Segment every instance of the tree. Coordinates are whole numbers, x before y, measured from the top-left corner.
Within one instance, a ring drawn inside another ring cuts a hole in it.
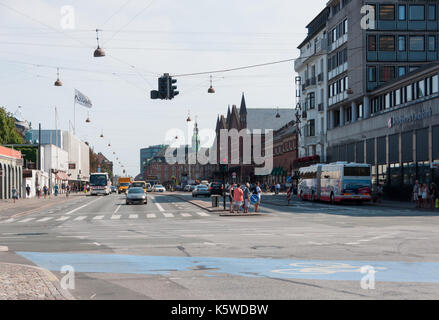
[[[24,144],[24,139],[18,132],[15,126],[15,119],[12,114],[8,112],[2,107],[0,107],[0,144]]]

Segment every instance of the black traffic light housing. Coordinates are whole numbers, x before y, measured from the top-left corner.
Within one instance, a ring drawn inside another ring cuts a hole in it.
[[[171,100],[172,99],[177,95],[180,93],[177,90],[176,92],[177,86],[173,84],[176,84],[177,80],[172,78],[168,73],[166,73],[158,79],[158,91],[156,90],[152,90],[151,93],[151,99]]]

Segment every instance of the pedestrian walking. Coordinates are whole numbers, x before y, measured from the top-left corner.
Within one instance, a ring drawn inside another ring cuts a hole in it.
[[[12,195],[13,201],[15,204],[16,200],[18,200],[18,193],[16,188],[14,186],[12,189]]]
[[[36,189],[37,196],[40,200],[41,194],[41,187],[38,185]]]
[[[291,199],[291,198],[293,191],[293,187],[292,185],[288,188],[287,193],[287,202],[289,206]]]
[[[243,193],[244,203],[243,207],[244,209],[244,213],[248,213],[249,206],[250,202],[250,184],[248,183],[244,186],[243,184]]]
[[[258,199],[256,203],[255,204],[255,212],[258,212],[260,203],[261,202],[262,192],[261,188],[260,187],[260,183],[258,182],[256,186],[256,194],[258,197]]]
[[[438,190],[436,185],[433,181],[430,185],[430,208],[433,209],[435,208],[435,205],[438,198]]]
[[[233,200],[234,204],[233,207],[233,211],[237,210],[237,213],[239,213],[244,199],[243,198],[243,191],[241,188],[240,184],[237,184],[236,188],[234,189],[233,196]]]
[[[45,200],[48,194],[48,187],[45,185],[44,185],[43,190],[44,196],[44,198]]]
[[[280,191],[281,187],[279,183],[278,182],[275,186],[275,193],[276,195],[280,193]]]
[[[418,208],[420,207],[420,203],[421,199],[420,200],[419,195],[421,192],[421,187],[418,180],[416,180],[413,189],[413,200],[416,204],[416,208]]]
[[[429,188],[428,188],[426,183],[425,182],[422,186],[422,206],[420,207],[426,208],[428,207],[429,195]]]
[[[26,192],[27,198],[30,198],[31,188],[28,184],[26,187]]]
[[[71,187],[69,186],[71,185],[67,185],[65,189],[66,191],[66,197],[69,197]]]
[[[57,184],[54,186],[54,192],[56,198],[58,196],[59,188]]]
[[[236,184],[232,184],[229,189],[229,193],[230,209],[230,213],[234,212],[233,211],[233,196],[235,185]]]

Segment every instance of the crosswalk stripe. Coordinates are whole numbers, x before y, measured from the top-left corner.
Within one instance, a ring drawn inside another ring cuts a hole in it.
[[[39,220],[36,221],[38,222],[43,222],[48,221],[54,218],[55,217],[46,217],[44,218],[43,218]]]
[[[74,221],[81,221],[87,218],[87,216],[80,216],[76,218],[75,217]]]
[[[104,218],[104,216],[103,215],[100,215],[96,216],[92,219],[95,220],[100,220]]]
[[[58,221],[64,221],[69,219],[71,217],[67,216],[68,217],[65,216],[63,217],[62,217],[58,219],[55,220]]]
[[[147,214],[146,217],[149,218],[156,218],[157,217],[156,214]]]
[[[187,213],[181,213],[181,216],[186,217],[192,217],[192,215]]]
[[[33,220],[36,218],[28,218],[20,221],[18,221],[23,223],[28,222]]]
[[[1,223],[9,223],[14,221],[16,219],[11,218],[0,222]]]
[[[112,217],[111,215],[111,220],[119,220],[121,217],[121,215],[113,215]]]
[[[206,217],[210,216],[210,215],[204,212],[197,212],[197,214],[201,216]]]
[[[138,218],[138,214],[130,214],[129,217],[129,219],[137,219]]]
[[[174,217],[174,214],[170,213],[164,213],[162,214],[166,217],[164,218],[170,218]]]

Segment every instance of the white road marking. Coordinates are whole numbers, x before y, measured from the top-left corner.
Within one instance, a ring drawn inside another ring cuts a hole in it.
[[[8,251],[8,247],[6,246],[0,246],[0,252],[7,252]]]
[[[43,222],[48,221],[54,218],[55,217],[46,217],[44,218],[43,218],[39,220],[36,221],[38,222]]]
[[[119,210],[121,207],[121,205],[119,205],[114,212],[116,214]]]
[[[156,214],[147,214],[146,217],[149,218],[156,218],[157,217]]]
[[[23,223],[31,221],[35,219],[36,218],[27,218],[18,222]]]
[[[187,213],[181,213],[181,216],[186,217],[192,217],[192,215]]]
[[[164,218],[170,218],[174,217],[174,214],[170,213],[164,213],[162,214],[166,217]]]
[[[155,204],[160,211],[163,212],[166,210],[164,209],[163,208],[159,203],[155,203]]]
[[[0,222],[1,223],[9,223],[14,221],[16,219],[13,218],[11,218]]]
[[[68,217],[65,216],[63,217],[62,217],[58,219],[55,220],[58,221],[64,221],[69,219],[71,217],[66,216]]]
[[[100,246],[102,245],[97,242],[92,243],[95,244],[96,246]]]
[[[82,208],[86,207],[91,204],[101,199],[102,198],[98,198],[98,199],[92,201],[82,206],[70,211],[67,213],[65,214],[68,215],[82,209]]]
[[[100,220],[104,218],[104,216],[103,215],[100,215],[96,216],[92,219],[95,220]]]
[[[130,214],[129,217],[129,219],[138,219],[138,214]]]
[[[81,221],[87,218],[87,216],[80,216],[76,218],[75,217],[74,221]]]
[[[121,215],[113,215],[112,217],[111,215],[111,220],[119,220],[121,217]]]
[[[197,212],[198,215],[205,217],[209,217],[210,215],[204,212]]]

